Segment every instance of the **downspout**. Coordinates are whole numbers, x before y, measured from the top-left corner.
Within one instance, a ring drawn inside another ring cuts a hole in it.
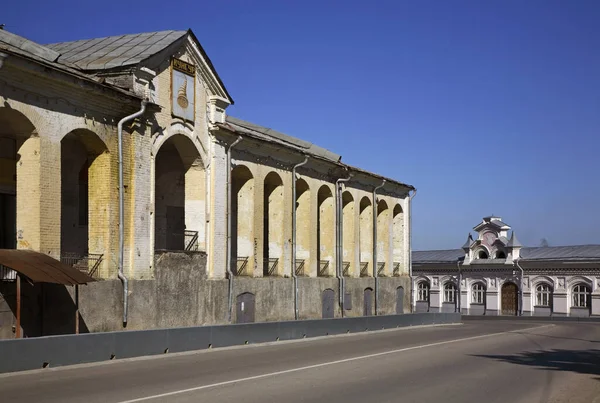
[[[523,281],[524,271],[522,267],[519,264],[520,257],[518,258],[517,258],[515,262],[521,273],[519,288],[519,316],[523,316],[523,289],[522,291],[523,285]]]
[[[414,312],[414,288],[412,270],[412,232],[413,234],[412,227],[412,200],[418,191],[415,188],[414,191],[409,197],[409,246],[408,250],[409,256],[409,276],[411,284],[411,313]]]
[[[386,181],[385,178],[381,184],[373,189],[372,200],[373,198],[373,274],[375,281],[374,299],[375,315],[378,316],[378,291],[379,285],[378,281],[377,252],[377,212],[378,208],[377,204],[376,195],[377,190],[381,188],[385,185]]]
[[[231,149],[242,140],[242,136],[239,136],[228,148],[226,152],[227,186],[227,243],[226,266],[228,277],[228,322],[231,322],[232,318],[233,292],[233,274],[231,266],[231,245],[232,223],[231,215],[232,203],[232,180],[231,157]]]
[[[298,280],[296,272],[296,240],[297,238],[296,233],[297,225],[296,196],[297,198],[296,183],[297,180],[296,175],[296,169],[301,166],[305,165],[308,161],[309,157],[306,155],[304,161],[297,164],[293,166],[292,171],[292,265],[291,269],[293,278],[294,286],[294,303],[295,319],[298,320],[299,318],[298,293]]]
[[[123,265],[124,259],[124,191],[123,168],[123,145],[122,134],[123,124],[128,121],[132,120],[144,114],[146,110],[147,100],[141,100],[141,109],[137,112],[121,119],[118,123],[118,155],[119,177],[119,251],[118,274],[118,278],[123,282],[123,326],[126,326],[128,319],[128,280],[124,273]]]
[[[336,217],[337,230],[336,237],[336,275],[338,279],[339,289],[339,301],[341,309],[341,316],[344,317],[344,281],[342,265],[343,263],[343,212],[341,183],[349,181],[352,177],[354,175],[350,172],[348,178],[339,178],[336,182],[336,196],[337,200]]]
[[[461,266],[461,260],[457,261],[458,277],[458,288],[457,286],[458,293],[457,310],[460,314],[461,312],[461,306],[462,292],[461,288],[462,280],[462,274],[460,264]]]

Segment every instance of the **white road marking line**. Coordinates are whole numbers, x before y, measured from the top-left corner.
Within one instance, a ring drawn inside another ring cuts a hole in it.
[[[404,348],[366,355],[333,361],[296,368],[269,373],[243,378],[215,383],[201,386],[154,395],[118,402],[119,403],[133,403],[140,402],[192,392],[216,387],[265,378],[285,374],[334,365],[349,362],[393,354],[414,350],[428,348],[453,343],[478,339],[506,334],[515,333],[548,327],[554,327],[552,324],[530,328],[522,329],[475,336],[451,340]]]

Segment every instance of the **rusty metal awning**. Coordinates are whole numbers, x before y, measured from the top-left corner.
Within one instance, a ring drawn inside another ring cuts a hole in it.
[[[40,252],[28,250],[0,249],[0,264],[10,268],[25,276],[34,282],[42,282],[69,285],[77,285],[95,281],[92,277],[81,271]]]

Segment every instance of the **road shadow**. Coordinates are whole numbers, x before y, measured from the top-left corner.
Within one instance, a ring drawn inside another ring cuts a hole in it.
[[[600,343],[600,340],[596,339],[593,340],[589,339],[578,338],[561,336],[550,335],[537,333],[515,332],[513,332],[519,334],[537,337],[546,338],[558,339],[569,340],[573,340],[586,342],[593,343]]]
[[[571,372],[598,376],[594,379],[600,380],[600,350],[595,349],[591,350],[565,350],[553,349],[551,350],[542,350],[527,352],[511,355],[472,355],[476,357],[492,359],[513,364],[536,367],[538,369]]]

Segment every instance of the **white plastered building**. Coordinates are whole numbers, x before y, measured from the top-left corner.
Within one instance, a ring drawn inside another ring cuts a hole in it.
[[[460,312],[471,315],[524,315],[547,316],[600,316],[600,245],[579,245],[547,247],[525,247],[520,243],[511,227],[502,221],[502,217],[488,216],[472,229],[477,233],[474,239],[470,232],[467,240],[461,249],[443,250],[413,251],[412,256],[414,294],[412,298],[416,312]]]

